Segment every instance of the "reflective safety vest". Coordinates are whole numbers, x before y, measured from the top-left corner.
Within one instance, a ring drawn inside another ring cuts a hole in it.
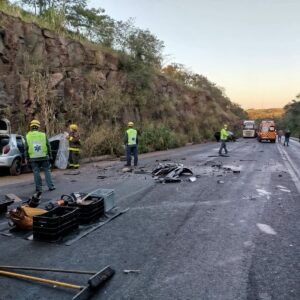
[[[28,152],[29,158],[38,158],[45,157],[48,155],[48,151],[47,146],[46,137],[45,133],[37,131],[30,131],[26,136],[26,140],[28,148]]]
[[[223,140],[227,140],[228,134],[227,130],[223,128],[221,130],[221,134],[220,139]]]
[[[137,133],[137,131],[135,129],[131,128],[130,127],[127,131],[128,139],[128,145],[136,145]]]

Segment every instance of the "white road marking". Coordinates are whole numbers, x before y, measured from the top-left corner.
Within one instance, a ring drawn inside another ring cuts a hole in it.
[[[281,189],[286,189],[286,187],[285,186],[277,185],[276,187],[280,188]]]
[[[271,193],[263,189],[256,189],[257,193],[258,191],[259,196],[267,196],[267,199],[270,199],[270,195],[273,195]]]
[[[291,176],[292,180],[293,180],[298,191],[300,194],[300,175],[299,171],[295,168],[293,163],[290,157],[286,151],[282,147],[277,144],[277,147],[283,159],[283,161],[287,169]]]
[[[268,234],[275,235],[277,234],[275,230],[270,226],[266,224],[256,223],[258,224],[256,224],[259,229],[263,232]]]
[[[290,193],[291,191],[287,189],[281,189],[279,190],[285,192]]]

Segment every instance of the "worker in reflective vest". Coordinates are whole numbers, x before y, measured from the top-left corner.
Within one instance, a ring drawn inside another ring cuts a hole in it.
[[[31,166],[33,171],[35,184],[36,188],[36,192],[42,192],[42,180],[40,174],[41,167],[44,170],[46,182],[50,191],[55,190],[55,188],[50,171],[50,164],[49,160],[52,160],[52,157],[50,145],[45,133],[40,131],[39,132],[40,126],[40,122],[37,120],[32,120],[30,124],[30,131],[27,133],[25,146],[26,148],[25,155]]]
[[[80,148],[81,144],[80,140],[80,136],[78,132],[78,126],[75,124],[71,124],[69,127],[69,133],[67,137],[67,138],[69,141],[69,149],[68,147],[69,153],[68,168],[74,169],[78,169],[80,165],[79,163],[80,155]]]
[[[219,155],[222,155],[222,150],[224,149],[226,155],[228,152],[228,151],[226,147],[227,138],[228,138],[227,126],[225,123],[223,127],[221,130],[220,135],[221,145],[219,151]]]
[[[134,124],[133,122],[129,122],[128,124],[128,128],[125,134],[124,138],[124,142],[126,150],[126,158],[127,162],[125,166],[131,167],[131,155],[135,156],[134,157],[134,166],[137,166],[138,162],[138,143],[137,130],[136,130],[133,128]]]

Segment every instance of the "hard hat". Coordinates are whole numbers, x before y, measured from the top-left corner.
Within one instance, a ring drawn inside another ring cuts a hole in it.
[[[35,119],[30,122],[30,127],[40,127],[40,122],[37,120]]]
[[[128,123],[128,127],[133,127],[134,125],[135,124],[131,121],[129,122]]]
[[[70,129],[78,131],[76,130],[78,130],[78,126],[75,124],[71,124],[70,127]]]
[[[227,124],[224,124],[224,127],[227,128]]]

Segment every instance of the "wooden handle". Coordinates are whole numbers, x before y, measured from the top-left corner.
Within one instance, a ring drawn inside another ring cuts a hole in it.
[[[72,270],[68,270],[52,268],[31,267],[17,266],[12,266],[0,265],[0,271],[1,269],[8,270],[12,269],[15,270],[24,270],[37,271],[56,272],[65,273],[80,274],[84,274],[93,275],[97,273],[97,271],[90,271]]]
[[[22,274],[0,270],[0,275],[9,276],[7,277],[12,277],[29,280],[45,283],[54,285],[59,286],[76,289],[79,290],[83,288],[85,288],[80,286],[62,282],[36,277]]]

